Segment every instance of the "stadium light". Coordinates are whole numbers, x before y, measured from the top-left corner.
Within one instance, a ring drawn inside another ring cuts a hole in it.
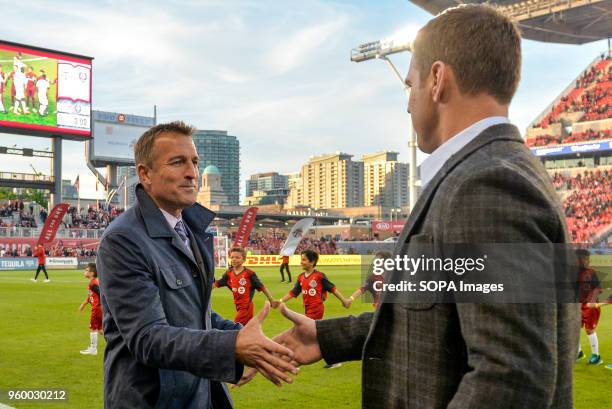
[[[415,38],[418,28],[413,26],[409,26],[387,38],[382,40],[364,43],[351,50],[351,61],[356,62],[361,62],[376,59],[380,59],[386,61],[391,70],[401,83],[408,99],[410,95],[410,89],[405,83],[404,79],[390,59],[388,57],[389,55],[405,51],[412,52],[413,48],[412,40]],[[417,148],[416,137],[410,120],[409,123],[409,151],[410,155],[409,168],[409,211],[413,208],[417,198],[416,189],[417,184],[416,151]]]

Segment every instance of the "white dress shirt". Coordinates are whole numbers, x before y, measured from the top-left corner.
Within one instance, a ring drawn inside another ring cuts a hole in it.
[[[160,209],[166,220],[170,226],[173,230],[178,222],[182,220],[182,218],[177,218],[168,212],[163,209],[160,208]],[[187,235],[187,241],[186,246],[189,251],[191,251],[189,238]],[[183,224],[184,226],[184,221]],[[186,231],[186,226],[185,229]]]
[[[494,116],[485,118],[471,125],[458,133],[449,139],[440,146],[426,159],[422,163],[420,167],[421,175],[421,186],[423,190],[437,173],[450,158],[464,147],[478,135],[486,129],[492,126],[509,122],[508,117],[498,116]]]

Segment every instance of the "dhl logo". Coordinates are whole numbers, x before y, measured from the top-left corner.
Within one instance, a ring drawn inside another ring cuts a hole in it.
[[[245,265],[246,264],[251,265],[280,265],[282,260],[282,258],[278,256],[247,256]]]

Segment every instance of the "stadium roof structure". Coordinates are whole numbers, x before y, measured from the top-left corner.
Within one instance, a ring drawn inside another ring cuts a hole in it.
[[[521,28],[523,37],[532,40],[554,43],[577,44],[582,44],[612,37],[612,0],[528,0],[522,1],[504,0],[482,1],[442,0],[410,0],[416,5],[435,15],[447,8],[461,4],[477,3],[489,3],[505,11]]]

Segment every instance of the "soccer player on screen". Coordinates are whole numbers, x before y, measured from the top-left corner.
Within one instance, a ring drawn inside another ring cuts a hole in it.
[[[29,114],[29,110],[25,103],[25,91],[27,80],[25,74],[25,68],[19,68],[16,64],[12,75],[13,85],[15,91],[14,100],[14,106],[13,111],[15,115],[20,115],[19,108],[21,107],[23,114]]]
[[[26,101],[26,106],[31,109],[35,111],[36,110],[34,98],[36,90],[37,77],[32,67],[28,65],[26,75],[25,73],[26,79],[26,87],[25,91]]]
[[[89,280],[88,287],[88,294],[86,299],[79,305],[79,311],[82,312],[87,304],[91,304],[90,331],[90,344],[88,348],[80,351],[81,354],[86,355],[97,355],[98,334],[102,335],[103,331],[102,320],[102,308],[100,302],[100,291],[99,282],[97,276],[97,269],[95,263],[90,263],[89,262],[82,275]]]
[[[38,113],[42,116],[46,115],[48,111],[48,95],[47,97],[49,87],[51,85],[47,79],[44,70],[40,70],[40,76],[39,76],[35,86],[36,86],[39,103]]]
[[[6,114],[7,112],[4,106],[4,86],[8,79],[8,75],[4,73],[2,65],[0,65],[0,112]]]
[[[594,270],[590,268],[590,253],[586,250],[579,249],[576,252],[578,264],[580,270],[578,274],[579,295],[579,299],[581,303],[582,325],[585,329],[591,346],[591,355],[588,361],[589,365],[598,365],[604,363],[599,353],[599,348],[597,335],[595,331],[599,321],[601,312],[600,306],[597,302],[597,297],[602,291],[599,278]],[[579,341],[577,361],[581,359],[585,356]]]
[[[256,290],[264,293],[270,302],[273,308],[278,307],[279,302],[274,300],[273,296],[260,280],[257,276],[255,272],[243,266],[246,258],[246,253],[244,249],[239,247],[235,247],[230,250],[230,260],[231,266],[223,275],[220,279],[215,281],[214,287],[218,288],[226,286],[232,291],[235,305],[237,313],[235,317],[234,322],[245,325],[252,319],[254,311],[253,297]]]
[[[351,301],[343,296],[333,283],[329,281],[325,274],[315,269],[319,256],[317,252],[313,250],[306,250],[301,253],[301,265],[304,271],[299,275],[295,285],[280,301],[283,303],[302,294],[305,311],[305,315],[315,320],[324,318],[324,302],[327,297],[327,292],[333,293],[340,301],[345,308],[350,307]]]

